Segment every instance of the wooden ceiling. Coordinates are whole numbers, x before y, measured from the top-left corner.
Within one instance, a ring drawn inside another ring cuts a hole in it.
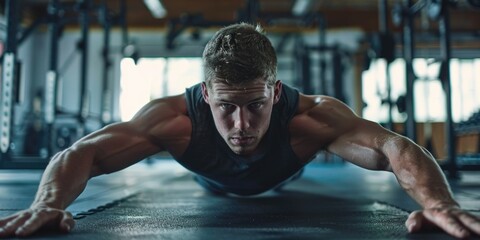
[[[163,29],[170,20],[180,18],[184,16],[195,14],[202,17],[207,22],[232,22],[237,21],[239,11],[246,8],[247,0],[161,0],[167,11],[167,16],[162,19],[158,19],[154,18],[142,0],[126,0],[127,8],[127,22],[129,29]],[[350,28],[358,28],[368,32],[377,31],[379,27],[378,20],[378,4],[379,0],[313,0],[314,4],[311,8],[312,12],[316,12],[322,14],[329,29]],[[457,0],[457,6],[450,11],[452,31],[480,31],[480,9],[472,7],[466,0]],[[262,16],[286,16],[291,15],[293,5],[295,0],[258,0],[259,6],[259,22],[266,22]],[[28,0],[24,2],[24,8],[30,18],[34,18],[46,13],[48,0]],[[388,0],[389,8],[388,16],[389,22],[389,27],[395,31],[399,31],[400,28],[395,26],[391,22],[391,17],[390,13],[393,5],[402,3],[402,0]],[[118,13],[120,8],[120,0],[105,0],[111,10]],[[75,3],[75,0],[59,0],[63,3]],[[92,0],[95,4],[99,4],[103,0]],[[269,28],[269,24],[264,23],[264,27]],[[277,28],[282,29],[281,23]]]

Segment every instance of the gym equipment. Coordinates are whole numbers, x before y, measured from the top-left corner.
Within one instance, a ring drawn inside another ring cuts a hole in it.
[[[295,63],[296,69],[296,74],[297,80],[301,85],[303,92],[310,95],[314,93],[314,90],[312,86],[311,79],[311,73],[310,69],[311,61],[308,49],[301,36],[297,36],[295,39],[295,53],[296,65]]]
[[[480,133],[480,110],[478,111],[473,113],[467,120],[459,122],[460,123],[456,124],[456,129],[455,129],[457,133],[466,133],[471,132]]]
[[[458,169],[467,170],[479,169],[476,167],[466,167],[458,166],[456,159],[456,138],[454,128],[454,122],[452,116],[452,99],[450,73],[451,45],[450,36],[450,29],[449,8],[455,5],[456,2],[447,0],[423,0],[417,1],[414,5],[412,0],[403,0],[403,6],[396,5],[392,11],[393,21],[396,23],[403,23],[404,58],[406,63],[407,89],[405,99],[405,110],[408,116],[406,126],[407,136],[415,140],[416,130],[414,117],[413,96],[413,85],[415,78],[412,65],[414,54],[414,48],[413,39],[414,33],[413,16],[417,13],[424,7],[428,7],[429,17],[434,20],[438,21],[440,48],[441,69],[439,78],[441,80],[446,99],[446,118],[445,131],[447,151],[447,164],[441,166],[448,170],[449,177],[454,178],[458,178]],[[400,110],[403,110],[403,97],[396,102]]]
[[[392,102],[391,97],[391,89],[390,66],[391,62],[393,62],[395,58],[395,40],[393,34],[389,31],[387,26],[388,22],[387,14],[388,4],[386,0],[379,0],[379,33],[372,35],[370,41],[370,47],[373,51],[375,58],[381,58],[386,60],[386,66],[385,70],[386,80],[386,96],[382,96],[381,104],[387,104],[388,112],[388,119],[386,124],[386,128],[393,130]]]
[[[449,1],[442,1],[443,9],[438,19],[440,40],[441,62],[440,78],[445,93],[446,103],[446,120],[445,129],[447,149],[447,154],[448,162],[446,166],[450,178],[458,178],[458,169],[456,155],[456,148],[457,144],[456,137],[454,130],[454,124],[452,110],[452,96],[450,72],[451,49],[450,32]]]
[[[405,106],[407,116],[405,130],[406,128],[406,135],[414,141],[417,141],[417,130],[415,117],[414,98],[414,86],[415,76],[413,68],[413,60],[415,55],[414,40],[414,14],[409,11],[414,8],[413,1],[411,0],[404,0],[403,3],[406,10],[403,12],[408,13],[404,16],[403,27],[403,56],[405,60],[406,81]]]
[[[379,32],[379,33],[372,34],[370,38],[370,42],[371,48],[375,54],[375,58],[381,58],[386,59],[387,62],[391,63],[395,58],[395,40],[393,35],[389,32]]]
[[[92,4],[92,0],[80,0],[74,3],[62,3],[58,0],[49,0],[47,15],[38,18],[23,30],[18,29],[18,23],[22,20],[19,13],[21,6],[20,1],[8,0],[5,6],[5,15],[7,19],[7,29],[5,49],[2,66],[3,71],[1,91],[0,120],[0,147],[1,153],[0,168],[44,168],[48,163],[50,157],[56,152],[63,149],[87,132],[87,119],[93,119],[89,114],[86,93],[89,25],[93,20],[91,11],[99,11],[99,20],[105,28],[104,49],[103,53],[105,70],[103,74],[104,83],[103,87],[104,101],[102,105],[103,115],[107,116],[105,124],[111,120],[110,114],[105,114],[106,111],[111,111],[111,100],[107,99],[112,97],[108,83],[108,68],[111,64],[108,57],[109,53],[109,35],[110,27],[121,22],[125,24],[126,11],[125,0],[121,0],[122,16],[116,16],[107,8],[105,0],[99,6]],[[50,37],[49,48],[50,54],[43,92],[43,116],[39,124],[37,118],[33,121],[24,121],[19,124],[14,124],[14,105],[19,102],[19,63],[16,52],[18,47],[41,24],[48,24]],[[81,19],[80,25],[82,36],[77,46],[81,53],[81,92],[80,111],[75,114],[66,113],[59,109],[56,102],[58,91],[58,80],[60,73],[58,67],[59,40],[66,24],[79,22],[77,16]],[[73,120],[80,124],[82,129],[63,131],[71,128],[71,124],[67,126],[61,122],[57,122],[59,116]],[[23,151],[29,143],[23,139],[27,136],[33,136],[40,133],[44,136],[35,139],[33,148],[28,148],[28,153]],[[31,124],[41,126],[42,129],[32,128]],[[13,132],[13,127],[25,130]],[[72,15],[76,17],[66,17]],[[38,143],[39,139],[43,142]]]
[[[413,69],[413,60],[415,55],[414,38],[414,15],[419,12],[421,8],[425,5],[425,1],[418,1],[414,4],[413,0],[403,0],[403,3],[396,3],[392,9],[392,22],[398,26],[402,26],[403,50],[403,57],[405,60],[406,84],[406,91],[405,96],[399,97],[396,104],[400,112],[405,112],[407,117],[405,125],[405,135],[415,141],[416,141],[417,137],[414,103],[415,101],[413,91],[414,93],[414,87],[415,75]],[[390,40],[385,36],[383,40],[380,38],[379,42],[388,46]],[[383,53],[388,63],[389,58],[394,51],[390,52],[389,53],[387,48],[387,54]],[[392,102],[389,99],[388,102]],[[390,113],[391,115],[391,108]]]
[[[24,156],[13,156],[13,152],[16,148],[13,139],[14,133],[13,129],[14,125],[13,119],[15,115],[14,106],[19,100],[18,95],[19,77],[18,70],[20,65],[17,58],[18,38],[18,23],[20,7],[19,1],[11,0],[7,0],[5,5],[6,27],[7,25],[6,33],[5,50],[3,55],[2,70],[3,71],[1,84],[0,127],[0,168],[14,168],[37,167],[44,167],[47,162],[47,158],[40,156],[36,157]],[[20,37],[25,37],[29,33],[25,33]]]
[[[400,99],[405,101],[405,112],[407,116],[406,125],[406,131],[405,135],[415,141],[416,141],[417,137],[414,103],[414,84],[416,77],[413,68],[413,60],[415,56],[414,35],[415,35],[414,20],[415,15],[420,12],[423,8],[427,8],[430,18],[439,21],[439,28],[443,59],[448,62],[450,58],[450,51],[449,47],[450,43],[449,35],[448,8],[454,4],[447,0],[421,0],[415,2],[411,0],[404,0],[402,5],[397,4],[393,7],[392,14],[392,19],[395,24],[403,24],[403,29],[402,33],[403,37],[403,56],[405,60],[406,70],[406,88],[405,99]],[[446,72],[443,76],[448,76],[448,79],[443,79],[442,82],[449,82],[449,72]],[[448,101],[450,101],[450,90],[446,91]],[[451,115],[451,111],[447,110],[448,114],[446,115]],[[449,85],[443,87],[449,89]],[[446,49],[448,44],[448,50]],[[449,108],[447,103],[447,109]]]
[[[246,4],[245,8],[238,11],[237,15],[238,17],[236,21],[227,22],[217,21],[208,21],[204,19],[202,14],[184,14],[179,18],[170,19],[168,22],[168,27],[166,39],[167,39],[166,44],[167,49],[173,49],[176,47],[175,42],[176,37],[189,27],[195,27],[195,34],[199,36],[200,34],[199,28],[204,28],[214,26],[225,26],[239,22],[245,22],[249,23],[256,24],[256,20],[259,15],[259,10],[260,8],[258,0],[246,0]]]

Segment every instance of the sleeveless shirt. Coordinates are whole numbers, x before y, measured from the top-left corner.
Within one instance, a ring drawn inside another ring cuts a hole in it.
[[[263,139],[265,147],[263,151],[252,158],[247,159],[233,152],[216,129],[209,105],[204,101],[201,91],[201,83],[186,89],[186,102],[189,116],[191,120],[192,128],[191,140],[185,152],[177,161],[184,167],[198,175],[202,182],[222,191],[242,195],[251,195],[261,193],[273,188],[299,171],[304,166],[293,151],[290,144],[289,123],[297,110],[299,95],[298,91],[284,84],[282,88],[280,99],[273,107],[272,114],[269,127]]]

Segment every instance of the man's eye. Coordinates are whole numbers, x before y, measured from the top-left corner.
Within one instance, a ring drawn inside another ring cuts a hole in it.
[[[254,103],[253,103],[249,105],[251,109],[258,109],[262,107],[263,105],[264,104],[260,102],[256,102]]]
[[[232,109],[233,106],[231,104],[227,104],[223,103],[219,105],[221,109],[225,110],[229,110]]]

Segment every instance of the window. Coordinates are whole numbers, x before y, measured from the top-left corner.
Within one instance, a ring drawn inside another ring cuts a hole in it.
[[[203,80],[202,62],[201,58],[140,58],[136,65],[132,58],[125,58],[121,61],[120,98],[120,115],[122,121],[129,121],[139,109],[153,99],[184,93],[185,89]]]
[[[441,83],[438,77],[440,68],[440,64],[432,59],[426,59],[421,58],[413,60],[414,70],[418,79],[414,82],[415,114],[416,122],[437,121],[445,121],[446,117],[445,94]],[[480,66],[480,59],[452,59],[450,64],[452,96],[453,118],[455,122],[463,121],[469,118],[472,114],[480,109]],[[388,118],[388,108],[386,104],[382,104],[381,99],[386,97],[386,62],[381,59],[372,61],[369,69],[363,73],[362,79],[363,83],[363,99],[367,105],[364,109],[363,116],[368,119],[379,122],[387,122]],[[401,95],[404,95],[406,90],[405,63],[403,59],[397,59],[391,63],[390,68],[391,96],[394,101]],[[399,113],[395,105],[393,108],[393,122],[404,122],[405,118],[404,114]]]

